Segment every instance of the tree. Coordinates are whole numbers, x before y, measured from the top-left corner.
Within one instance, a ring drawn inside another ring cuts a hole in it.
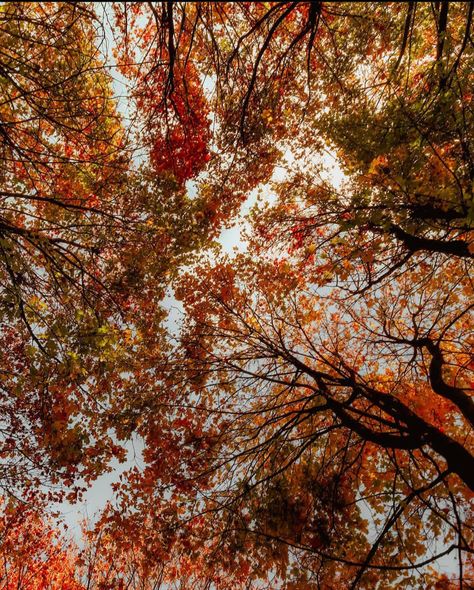
[[[9,590],[20,588],[27,590],[81,590],[85,588],[77,581],[75,573],[76,557],[72,544],[65,541],[64,536],[50,523],[41,518],[35,510],[10,502],[2,502],[2,512],[0,524],[0,589]]]
[[[0,8],[2,54],[0,88],[1,195],[0,246],[0,341],[4,354],[0,368],[1,390],[0,484],[6,494],[21,495],[30,501],[40,495],[59,498],[68,486],[72,498],[106,468],[112,457],[124,458],[118,439],[127,437],[131,427],[131,415],[121,415],[121,397],[138,397],[141,388],[146,388],[149,368],[147,360],[162,338],[160,302],[166,290],[167,276],[203,237],[189,230],[195,214],[192,203],[178,219],[176,212],[188,202],[184,190],[171,178],[158,177],[131,160],[133,128],[126,129],[113,95],[112,78],[100,49],[104,33],[92,7],[82,3],[7,3]]]
[[[471,584],[473,463],[472,434],[472,280],[469,273],[473,253],[472,70],[472,3],[436,3],[209,2],[115,3],[111,34],[102,31],[111,15],[83,3],[7,3],[0,11],[6,54],[2,63],[0,120],[4,168],[0,250],[2,337],[8,352],[2,365],[3,488],[10,494],[37,495],[43,482],[71,485],[81,477],[88,483],[124,450],[118,445],[136,431],[145,441],[143,470],[133,469],[116,485],[117,503],[105,510],[85,558],[100,564],[90,583],[209,588],[367,588],[414,587],[466,587]],[[240,205],[258,190],[263,198],[249,216],[247,253],[232,257],[207,257],[220,230],[239,219]],[[128,83],[130,103],[123,119],[118,115],[110,71],[99,42],[114,36],[116,66]],[[161,301],[170,282],[184,305],[186,317],[176,342],[165,334]],[[328,181],[321,161],[327,151],[344,173],[339,188]],[[434,566],[446,555],[457,556],[458,574],[441,575]]]
[[[217,77],[212,113],[216,113],[218,154],[213,155],[197,192],[204,200],[233,191],[236,196],[268,181],[285,151],[299,158],[328,148],[337,156],[346,177],[339,190],[323,179],[317,158],[294,165],[286,181],[272,184],[277,203],[254,209],[248,255],[198,264],[176,287],[188,313],[179,343],[160,367],[162,380],[138,429],[146,441],[145,470],[131,472],[112,522],[141,529],[158,556],[190,553],[200,560],[200,573],[223,587],[242,587],[275,574],[289,587],[411,587],[420,574],[426,587],[466,587],[471,583],[473,459],[472,438],[472,285],[469,273],[472,256],[472,108],[470,92],[472,61],[472,5],[294,3],[176,6],[180,19],[170,19],[170,5],[140,5],[136,12],[150,10],[146,40],[168,39],[162,65],[169,88],[178,61],[201,57],[202,73],[214,72]],[[458,577],[451,580],[429,568],[447,553],[458,557]],[[183,53],[178,51],[172,22],[182,23]],[[249,161],[248,178],[233,176],[240,163]]]

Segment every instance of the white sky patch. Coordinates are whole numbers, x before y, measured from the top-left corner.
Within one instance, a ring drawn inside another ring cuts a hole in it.
[[[266,185],[257,187],[251,192],[242,206],[238,216],[233,226],[222,231],[218,239],[218,241],[224,252],[230,255],[237,253],[246,251],[248,245],[243,235],[243,231],[251,229],[248,220],[248,216],[251,210],[257,203],[270,205],[276,202],[277,197],[272,190],[270,185]],[[275,167],[272,177],[269,182],[281,182],[285,180],[287,175],[287,169],[294,161],[294,157],[288,149],[284,154],[283,163]]]
[[[121,463],[115,459],[110,464],[111,471],[97,478],[84,494],[82,501],[75,504],[66,501],[51,505],[51,511],[60,514],[64,523],[67,525],[69,533],[76,543],[81,545],[82,541],[81,526],[84,521],[93,525],[108,501],[112,502],[115,496],[112,485],[120,481],[120,476],[125,472],[134,467],[143,468],[142,452],[144,447],[142,440],[135,436],[125,444],[127,455],[125,462]]]
[[[270,184],[258,187],[253,190],[245,201],[233,226],[222,231],[217,241],[221,245],[223,252],[231,256],[237,253],[246,251],[248,246],[243,233],[251,228],[248,220],[248,216],[252,208],[258,203],[262,205],[271,205],[275,203],[277,198],[270,185]],[[307,166],[314,166],[318,168],[320,178],[331,185],[338,191],[347,179],[339,164],[337,156],[333,150],[328,149],[322,153],[318,152],[313,154],[304,162],[297,160],[290,150],[286,150],[280,164],[275,167],[270,183],[277,183],[285,181],[288,175],[288,171],[295,165],[303,169]]]

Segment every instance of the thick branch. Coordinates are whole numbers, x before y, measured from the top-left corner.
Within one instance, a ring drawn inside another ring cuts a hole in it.
[[[472,398],[461,390],[461,389],[448,384],[443,380],[442,370],[444,363],[444,358],[439,346],[428,340],[427,347],[432,356],[429,371],[430,381],[433,391],[451,401],[459,408],[464,416],[470,424],[474,426],[474,403]]]
[[[368,427],[345,411],[340,404],[328,397],[327,405],[341,421],[343,425],[350,429],[366,441],[375,443],[385,448],[391,448],[411,450],[421,447],[424,441],[420,437],[411,435],[400,435],[383,432],[378,432]]]
[[[398,422],[403,422],[410,433],[410,438],[401,436],[399,440],[400,446],[396,446],[395,434],[387,433],[389,446],[385,447],[383,438],[377,433],[375,438],[372,430],[356,421],[347,421],[346,426],[363,438],[387,448],[416,448],[426,445],[445,459],[450,470],[458,475],[469,488],[474,491],[474,458],[464,446],[421,418],[400,400],[396,397],[379,391],[365,384],[358,383],[353,375],[341,377],[340,384],[356,391]],[[326,376],[322,373],[314,370],[288,351],[284,351],[283,357],[315,380],[328,405],[338,403],[333,398],[325,383]],[[420,441],[415,446],[415,440]],[[331,408],[336,415],[336,410]]]
[[[413,235],[408,233],[400,227],[391,223],[390,229],[391,233],[398,239],[403,242],[406,248],[412,252],[423,250],[423,251],[436,252],[457,256],[459,257],[474,258],[474,254],[469,251],[468,243],[462,240],[444,241],[446,240],[427,238]]]

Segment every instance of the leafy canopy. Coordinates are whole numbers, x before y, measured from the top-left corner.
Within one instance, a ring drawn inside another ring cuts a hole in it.
[[[472,273],[474,212],[472,3],[205,2],[119,3],[101,9],[89,3],[5,3],[0,14],[5,51],[0,71],[2,170],[0,249],[2,343],[6,351],[2,365],[2,489],[37,503],[49,499],[41,483],[71,490],[72,496],[107,468],[111,457],[125,458],[124,446],[134,432],[144,440],[143,466],[130,469],[115,486],[115,498],[88,537],[88,556],[97,555],[97,587],[133,587],[254,588],[468,588],[472,583],[474,460],[473,451]],[[234,224],[245,226],[246,252],[230,256],[219,253],[216,237]],[[171,288],[185,311],[179,327],[167,333],[162,299]],[[112,69],[127,91],[127,108],[122,113],[114,96]],[[438,563],[448,555],[457,571],[441,575]],[[101,48],[101,40],[113,40],[114,62]],[[250,199],[257,201],[243,222],[240,208]],[[338,182],[326,168],[330,161],[338,172]]]

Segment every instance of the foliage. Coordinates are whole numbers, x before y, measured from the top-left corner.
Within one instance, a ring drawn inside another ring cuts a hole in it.
[[[5,52],[0,71],[2,170],[0,237],[2,377],[2,488],[35,503],[49,499],[42,482],[69,487],[72,498],[106,468],[111,457],[124,458],[124,444],[134,432],[144,439],[143,469],[133,468],[115,486],[115,502],[106,508],[73,567],[90,587],[273,588],[468,588],[472,583],[474,460],[473,438],[472,283],[474,188],[472,3],[208,2],[116,3],[109,9],[82,3],[5,3],[0,14]],[[257,202],[246,219],[246,252],[230,256],[219,254],[215,241],[223,228],[242,223],[240,205],[257,195]],[[114,38],[115,68],[127,83],[127,112],[119,114],[107,55],[101,52],[100,39]],[[170,286],[185,309],[180,328],[167,335],[162,300]],[[457,573],[441,575],[438,564],[444,556],[457,557]],[[339,170],[337,183],[325,167],[329,161]]]

